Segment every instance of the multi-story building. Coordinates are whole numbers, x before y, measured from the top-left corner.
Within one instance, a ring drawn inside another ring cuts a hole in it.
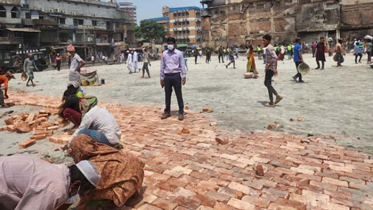
[[[131,30],[131,23],[129,15],[117,9],[116,1],[102,2],[99,0],[17,0],[0,0],[0,49],[6,49],[8,54],[17,51],[24,53],[37,51],[41,48],[58,52],[71,43],[74,44],[77,50],[83,58],[90,54],[103,53],[107,54],[113,52],[115,44],[123,42],[134,43],[134,34]]]
[[[203,45],[213,47],[231,45],[245,45],[248,40],[252,40],[256,44],[261,43],[261,37],[267,33],[271,34],[277,43],[289,43],[297,36],[301,37],[304,41],[308,42],[317,41],[321,36],[330,37],[334,40],[341,37],[345,40],[350,40],[354,38],[362,37],[372,32],[373,20],[370,16],[373,8],[373,2],[369,0],[264,0],[201,0],[204,8],[202,22]]]
[[[133,3],[127,2],[117,2],[117,6],[118,10],[122,11],[129,15],[130,16],[130,20],[135,23],[137,22],[137,14],[136,12],[137,8]]]
[[[173,8],[165,7],[162,9],[163,17],[148,19],[153,20],[160,24],[164,25],[166,32],[167,36],[176,38],[179,44],[187,44],[192,45],[197,44],[198,46],[201,42],[201,34],[202,30],[201,25],[201,8],[193,6],[191,7],[183,7]]]

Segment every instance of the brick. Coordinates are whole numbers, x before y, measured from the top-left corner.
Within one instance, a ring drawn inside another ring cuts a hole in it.
[[[35,115],[33,114],[29,114],[25,121],[25,122],[29,123],[33,121],[34,121]]]
[[[42,140],[46,138],[47,137],[46,134],[42,134],[38,135],[33,135],[29,138],[36,140]]]
[[[54,136],[50,136],[49,138],[49,142],[55,143],[58,144],[62,144],[67,145],[72,137],[72,136],[64,134],[61,135]]]
[[[193,192],[182,187],[179,187],[174,190],[174,195],[177,196],[190,197],[195,195],[196,193]]]
[[[226,194],[221,193],[214,191],[210,191],[205,194],[215,200],[219,201],[223,201],[225,202],[229,200],[232,197]]]
[[[7,126],[4,126],[0,127],[0,132],[5,131],[7,130]]]
[[[215,210],[235,210],[237,209],[231,206],[229,206],[221,202],[217,202],[214,207]]]
[[[175,177],[178,177],[183,174],[189,175],[192,171],[192,170],[186,168],[181,166],[177,166],[171,169],[172,170],[167,170],[162,173],[168,175]]]
[[[15,132],[16,129],[14,125],[7,125],[7,131],[11,132]]]
[[[187,209],[197,209],[200,204],[199,202],[194,200],[190,198],[188,198],[184,196],[179,196],[172,202],[176,203],[181,206]]]
[[[344,187],[348,187],[348,182],[335,179],[326,177],[325,176],[322,180],[322,183],[326,183],[334,185],[336,185]]]
[[[162,209],[157,207],[150,204],[144,203],[146,204],[141,205],[137,210],[162,210]]]
[[[165,210],[173,210],[177,205],[177,204],[172,202],[168,200],[166,200],[162,198],[158,198],[151,203],[151,204]]]
[[[303,194],[302,201],[294,200],[302,203],[306,203],[314,207],[319,206],[319,207],[329,202],[330,198],[328,195],[324,195],[324,194],[317,193],[307,190],[302,190],[302,196]],[[292,197],[291,195],[290,198]]]
[[[251,188],[241,184],[235,182],[231,182],[228,186],[230,188],[234,190],[236,190],[244,193],[248,195],[249,195],[255,190]]]
[[[5,121],[6,125],[13,125],[14,123],[14,119],[11,117],[7,118]]]
[[[23,142],[19,143],[19,147],[22,148],[26,148],[32,146],[34,143],[35,145],[35,140],[31,139],[27,140]]]
[[[327,204],[322,207],[329,210],[350,210],[350,207],[346,206],[333,203],[328,202]]]
[[[58,130],[59,128],[59,126],[51,126],[46,128],[48,129],[46,130]]]
[[[32,130],[31,129],[27,124],[23,122],[24,123],[21,123],[15,126],[16,128],[17,133],[28,133]]]
[[[245,210],[254,210],[255,208],[255,206],[251,204],[241,200],[239,200],[235,198],[231,198],[228,202],[227,204],[238,209]]]

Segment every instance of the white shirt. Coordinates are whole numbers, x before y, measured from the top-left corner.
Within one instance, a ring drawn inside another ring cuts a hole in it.
[[[121,131],[119,126],[112,114],[106,109],[98,106],[96,104],[96,106],[92,108],[89,112],[85,114],[79,127],[75,132],[72,137],[73,138],[78,135],[78,132],[82,129],[87,129],[96,130],[103,133],[111,144],[118,144],[121,138]],[[70,142],[70,144],[72,140],[71,138]]]
[[[82,61],[81,57],[77,54],[75,53],[74,57],[71,58],[71,61],[69,73],[69,81],[76,81],[80,82],[80,73],[75,70],[79,67],[81,61]]]
[[[138,62],[138,53],[135,51],[133,55],[133,62]]]

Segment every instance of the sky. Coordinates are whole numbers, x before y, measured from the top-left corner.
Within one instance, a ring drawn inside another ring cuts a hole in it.
[[[202,7],[199,0],[119,0],[121,1],[134,3],[137,8],[137,16],[138,24],[141,20],[146,19],[158,17],[162,17],[162,9],[164,6],[173,7],[195,6]]]

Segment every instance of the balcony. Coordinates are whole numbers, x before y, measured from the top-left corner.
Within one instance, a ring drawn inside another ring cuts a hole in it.
[[[21,4],[21,0],[1,0],[1,3],[4,5],[20,5]]]
[[[23,40],[23,38],[21,37],[0,37],[0,44],[22,44]]]
[[[54,19],[33,19],[32,21],[34,25],[49,26],[57,26],[58,24],[56,20]]]

